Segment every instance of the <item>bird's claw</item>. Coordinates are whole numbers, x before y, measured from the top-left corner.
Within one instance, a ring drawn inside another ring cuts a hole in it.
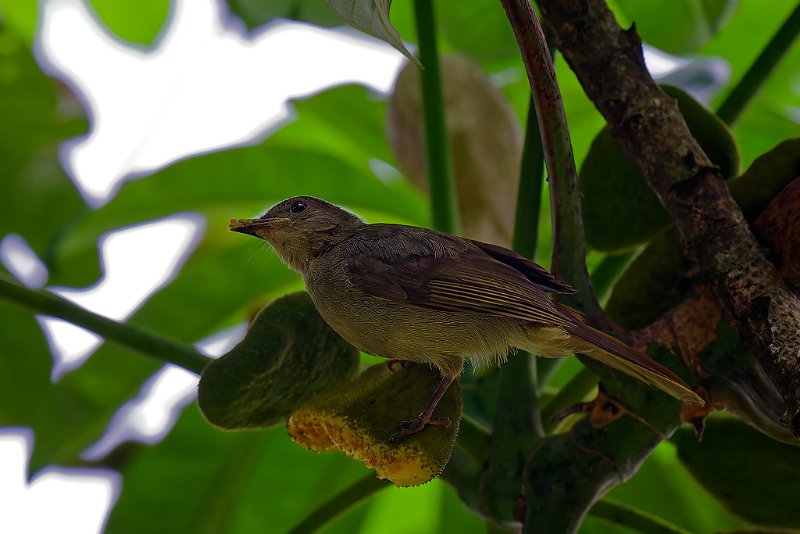
[[[398,430],[389,437],[389,443],[398,443],[407,437],[423,430],[430,425],[449,427],[451,423],[450,419],[446,417],[427,418],[420,416],[411,420],[402,421],[398,428]]]
[[[416,363],[408,360],[390,359],[386,362],[387,368],[388,366],[389,371],[394,372],[396,371],[395,366],[399,366],[403,369],[407,369],[412,367],[416,365]]]

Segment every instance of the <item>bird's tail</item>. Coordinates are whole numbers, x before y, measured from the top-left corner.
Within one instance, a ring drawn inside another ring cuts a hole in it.
[[[574,348],[576,352],[586,355],[608,366],[627,374],[663,391],[680,400],[694,404],[701,405],[705,404],[704,400],[693,391],[678,377],[670,370],[654,361],[650,357],[615,338],[584,323],[582,319],[576,318],[576,322],[565,328],[573,339],[579,342]]]

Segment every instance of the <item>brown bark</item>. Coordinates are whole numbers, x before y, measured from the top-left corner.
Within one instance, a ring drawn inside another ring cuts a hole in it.
[[[580,80],[587,94],[612,127],[612,132],[634,162],[640,167],[672,218],[679,233],[686,256],[695,261],[724,309],[758,358],[784,399],[787,407],[783,420],[800,437],[800,300],[782,282],[775,268],[763,255],[741,211],[731,196],[717,167],[710,161],[688,129],[674,100],[666,96],[648,74],[644,63],[640,40],[634,29],[622,30],[603,0],[538,0],[545,24],[553,35],[555,43]]]

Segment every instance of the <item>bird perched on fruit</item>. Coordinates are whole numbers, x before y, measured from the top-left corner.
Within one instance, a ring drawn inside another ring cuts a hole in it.
[[[449,424],[446,420],[432,418],[434,408],[452,382],[462,372],[466,359],[478,364],[503,360],[512,347],[552,358],[579,352],[643,381],[683,401],[703,405],[703,401],[674,374],[637,350],[587,324],[578,312],[553,300],[550,295],[575,291],[539,265],[510,250],[424,228],[392,224],[366,224],[356,216],[321,199],[301,195],[279,203],[257,219],[231,219],[230,229],[266,240],[289,267],[299,272],[321,316],[339,335],[363,352],[398,360],[430,364],[440,370],[442,379],[429,402],[416,419],[404,421],[391,439],[398,439],[422,430],[427,424]]]

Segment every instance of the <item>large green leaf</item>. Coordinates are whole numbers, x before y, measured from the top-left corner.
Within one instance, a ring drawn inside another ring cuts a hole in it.
[[[677,460],[677,451],[671,442],[662,442],[644,463],[633,478],[613,489],[609,494],[610,498],[632,505],[671,522],[694,533],[710,533],[741,527],[742,522],[728,513],[692,476]],[[595,528],[587,521],[582,527],[581,532],[588,534],[599,533],[608,534],[609,532],[625,534],[631,531],[624,529],[609,530],[608,523],[597,525],[604,528]]]
[[[797,496],[800,492],[800,448],[775,441],[734,418],[719,417],[708,419],[702,442],[698,442],[694,432],[688,429],[680,429],[672,439],[678,447],[678,457],[704,487],[719,499],[728,510],[749,521],[766,526],[800,528],[800,510],[797,506]]]
[[[141,45],[152,45],[166,23],[172,2],[168,0],[88,0],[95,12],[113,34],[122,40]]]
[[[214,425],[229,430],[272,427],[284,423],[295,409],[318,394],[347,382],[354,376],[359,364],[359,352],[345,341],[324,322],[307,292],[298,292],[283,297],[261,310],[253,320],[244,339],[230,351],[204,368],[198,388],[198,404],[204,416]]]
[[[669,217],[655,194],[640,171],[628,158],[611,134],[610,128],[606,126],[596,137],[586,158],[580,168],[580,186],[584,196],[583,211],[587,243],[593,248],[607,252],[615,252],[628,249],[646,242],[657,232],[669,225]],[[714,115],[680,89],[663,85],[664,91],[676,100],[689,127],[713,163],[719,166],[724,177],[730,178],[739,172],[739,155],[737,146],[726,126]]]
[[[511,245],[522,149],[522,138],[518,121],[503,93],[493,86],[481,68],[463,56],[454,54],[441,57],[446,123],[453,163],[453,170],[464,236],[505,246]],[[424,143],[425,131],[419,68],[408,63],[399,74],[391,97],[387,122],[390,140],[399,164],[407,177],[422,189],[427,189],[428,182]]]
[[[140,449],[123,470],[125,478],[122,492],[106,526],[109,532],[138,532],[160,533],[189,532],[285,532],[298,522],[318,504],[359,478],[368,474],[366,469],[342,456],[313,454],[291,443],[283,429],[260,432],[222,432],[210,426],[200,415],[195,406],[189,406],[184,412],[170,435],[160,445]]]
[[[3,30],[0,35],[0,142],[0,237],[12,232],[22,235],[40,257],[46,256],[48,246],[55,235],[85,207],[75,187],[60,165],[58,151],[61,142],[85,131],[86,123],[82,110],[67,89],[45,75],[37,65],[29,48],[18,36]]]
[[[737,3],[737,0],[614,0],[618,15],[622,15],[626,23],[635,23],[637,31],[645,42],[669,53],[682,54],[695,51],[704,44],[724,25]]]

